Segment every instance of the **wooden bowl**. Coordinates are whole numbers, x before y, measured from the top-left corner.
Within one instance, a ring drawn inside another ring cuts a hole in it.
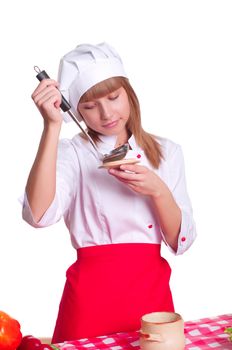
[[[135,164],[141,161],[138,161],[140,160],[133,158],[129,158],[131,159],[123,159],[115,161],[103,163],[99,168],[103,168],[107,169],[112,168],[118,168],[121,166],[119,165],[128,164]]]

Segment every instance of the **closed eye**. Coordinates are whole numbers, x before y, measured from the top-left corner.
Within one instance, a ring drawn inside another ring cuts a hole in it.
[[[110,100],[116,100],[119,96],[119,94],[115,94],[113,95],[109,95],[108,98]]]
[[[93,104],[89,105],[84,105],[82,108],[86,110],[89,110],[94,108],[96,106]]]

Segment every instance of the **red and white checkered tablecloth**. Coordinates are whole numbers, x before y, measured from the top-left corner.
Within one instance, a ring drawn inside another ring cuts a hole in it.
[[[232,350],[232,343],[228,339],[228,335],[224,332],[225,328],[232,326],[232,314],[228,314],[215,317],[205,318],[198,320],[185,322],[186,350],[196,350],[215,349]],[[132,349],[136,350],[140,349],[139,344],[139,336],[138,332],[133,332],[129,333],[118,333],[108,336],[104,336],[67,342],[56,345],[62,350],[86,350],[107,349],[111,350]]]

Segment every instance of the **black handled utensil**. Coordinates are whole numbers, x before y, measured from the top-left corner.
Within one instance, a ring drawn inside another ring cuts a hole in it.
[[[93,140],[90,136],[84,129],[71,109],[71,105],[69,103],[61,93],[61,95],[62,101],[60,107],[63,112],[67,112],[72,119],[78,126],[88,139],[94,148],[97,152],[99,155],[99,152]],[[129,144],[127,143],[123,145],[114,149],[108,154],[102,155],[101,160],[104,162],[102,163],[117,161],[124,158],[126,155],[129,149]],[[45,79],[50,79],[49,75],[47,74],[45,70],[40,70],[38,66],[34,66],[34,70],[35,70],[37,74],[36,77],[39,81],[41,81]]]

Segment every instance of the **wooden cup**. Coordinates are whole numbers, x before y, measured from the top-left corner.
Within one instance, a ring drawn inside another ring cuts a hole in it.
[[[184,350],[185,346],[184,326],[184,322],[182,318],[179,314],[172,312],[154,312],[149,314],[143,315],[141,319],[140,342],[140,346],[142,350]]]

